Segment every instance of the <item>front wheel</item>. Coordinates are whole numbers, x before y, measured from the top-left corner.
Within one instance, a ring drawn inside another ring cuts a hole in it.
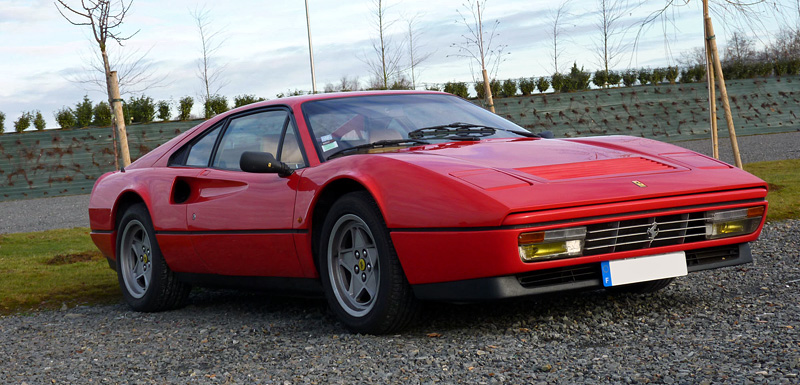
[[[417,312],[418,304],[407,281],[376,203],[367,192],[355,192],[346,195],[335,202],[324,222],[320,248],[320,274],[327,299],[332,310],[348,329],[358,333],[383,334],[395,331],[409,325]]]
[[[144,204],[136,204],[127,209],[122,216],[117,231],[117,269],[119,283],[125,300],[131,308],[137,311],[150,312],[170,309],[182,306],[188,297],[190,286],[177,279],[164,260],[155,237],[155,233],[150,216]]]

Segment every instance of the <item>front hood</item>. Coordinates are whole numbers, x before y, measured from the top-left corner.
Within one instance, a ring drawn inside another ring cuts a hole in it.
[[[658,161],[659,147],[671,147],[672,152],[687,152],[687,150],[659,142],[631,137],[604,137],[592,141],[584,139],[533,139],[529,138],[513,139],[499,139],[474,142],[466,141],[416,147],[414,152],[418,154],[434,155],[471,163],[487,168],[508,169],[521,169],[554,165],[563,166],[576,163],[591,166],[591,162],[637,158],[646,158]],[[588,167],[583,169],[586,173],[593,171]],[[718,166],[728,166],[719,162]],[[637,168],[629,170],[635,172]]]
[[[517,212],[606,203],[757,187],[766,188],[766,184],[750,174],[719,161],[673,145],[647,139],[622,136],[573,139],[499,139],[476,142],[458,142],[418,147],[393,155],[396,159],[411,163],[470,185],[508,207],[509,212]]]

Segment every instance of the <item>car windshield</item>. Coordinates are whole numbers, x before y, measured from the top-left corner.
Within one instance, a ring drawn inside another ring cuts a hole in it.
[[[372,144],[379,148],[391,144],[405,146],[459,140],[476,140],[488,138],[517,138],[529,135],[528,131],[476,105],[454,96],[442,94],[387,94],[337,98],[305,102],[302,107],[304,115],[324,159],[349,153],[348,149],[367,149]]]

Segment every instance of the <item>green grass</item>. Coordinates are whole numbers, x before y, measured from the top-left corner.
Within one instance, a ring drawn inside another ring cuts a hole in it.
[[[60,308],[64,305],[92,304],[118,301],[121,296],[114,271],[109,268],[106,260],[101,255],[92,242],[87,227],[37,232],[0,235],[0,314],[7,314],[32,310]]]
[[[121,297],[115,273],[93,245],[87,227],[39,232],[0,235],[0,314],[9,314],[34,310],[59,308],[66,304],[70,306],[81,304],[90,304],[118,302]],[[770,186],[768,220],[774,221],[800,217],[800,159],[746,164],[745,169],[768,182]]]
[[[769,203],[768,214],[767,219],[771,221],[800,218],[800,159],[764,162],[745,164],[744,169],[769,183],[769,192],[767,196]]]

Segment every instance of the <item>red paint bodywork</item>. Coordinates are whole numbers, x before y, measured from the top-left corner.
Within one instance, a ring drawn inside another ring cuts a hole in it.
[[[647,139],[619,136],[566,139],[517,138],[426,145],[379,154],[349,155],[322,163],[301,109],[303,102],[324,98],[366,95],[371,93],[349,93],[286,98],[246,106],[214,118],[182,134],[144,156],[124,170],[101,175],[94,187],[89,208],[93,241],[106,256],[115,259],[116,223],[120,203],[131,196],[144,202],[151,214],[161,250],[172,271],[221,275],[318,278],[314,260],[314,213],[326,188],[346,180],[367,190],[379,205],[406,276],[412,285],[516,274],[528,271],[687,249],[685,245],[523,264],[517,250],[517,236],[522,232],[597,223],[600,217],[613,216],[623,219],[641,217],[649,210],[685,212],[766,204],[767,183],[737,168],[676,146]],[[309,164],[285,179],[275,174],[252,174],[207,168],[167,167],[168,156],[219,120],[248,109],[282,104],[292,111]],[[763,221],[756,232],[745,236],[694,243],[691,248],[748,242],[758,238]],[[171,192],[177,180],[187,183],[193,193],[185,203],[172,202]],[[639,187],[634,180],[648,187]]]

